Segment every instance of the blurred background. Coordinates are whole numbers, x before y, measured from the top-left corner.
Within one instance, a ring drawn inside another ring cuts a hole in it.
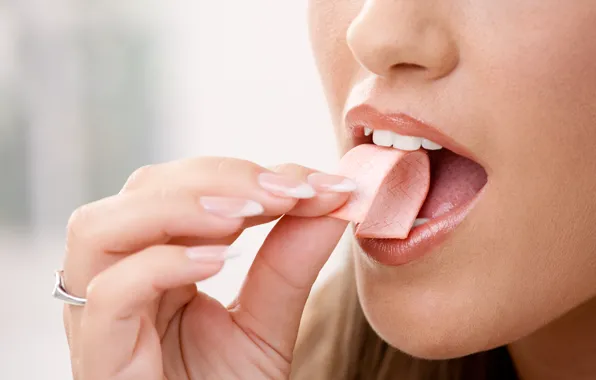
[[[0,377],[4,379],[71,379],[66,341],[62,329],[61,304],[50,297],[54,271],[61,267],[65,228],[70,213],[80,205],[118,192],[132,170],[147,164],[200,155],[223,155],[245,158],[263,165],[290,162],[332,171],[337,161],[332,130],[310,51],[306,20],[306,0],[286,1],[269,0],[85,1],[63,0],[0,0],[0,280],[3,288],[0,318]],[[221,274],[199,286],[226,304],[233,298],[270,224],[245,233],[237,243],[246,255],[228,264]],[[319,279],[323,281],[341,260],[340,247]]]

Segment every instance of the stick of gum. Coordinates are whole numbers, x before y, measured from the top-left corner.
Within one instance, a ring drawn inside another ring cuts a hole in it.
[[[351,179],[358,185],[357,189],[343,206],[329,215],[333,217],[356,223],[355,235],[363,238],[406,239],[428,193],[430,182],[430,163],[427,155],[423,150],[411,151],[403,151],[392,148],[385,148],[370,144],[363,144],[357,146],[345,154],[340,163],[339,174]]]

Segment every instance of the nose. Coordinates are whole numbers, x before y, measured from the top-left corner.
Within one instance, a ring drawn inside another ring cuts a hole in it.
[[[445,1],[424,0],[367,0],[360,12],[347,30],[347,42],[355,58],[365,69],[379,76],[388,77],[404,71],[422,71],[427,78],[434,79],[445,76],[456,67],[459,59],[458,49],[448,24],[448,14],[441,14]]]

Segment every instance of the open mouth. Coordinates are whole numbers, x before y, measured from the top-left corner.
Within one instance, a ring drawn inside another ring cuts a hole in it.
[[[488,182],[486,169],[447,137],[423,126],[420,130],[420,134],[424,134],[425,138],[414,135],[415,130],[401,125],[395,126],[395,119],[389,121],[389,129],[372,129],[376,120],[365,120],[349,126],[352,131],[354,145],[372,144],[389,149],[397,149],[401,151],[412,151],[425,150],[428,155],[430,163],[430,181],[428,192],[409,233],[405,239],[356,236],[359,244],[364,251],[375,260],[387,265],[401,265],[416,259],[444,240],[451,231],[462,222],[473,206]],[[379,126],[383,127],[388,125],[387,120],[380,120]],[[394,130],[407,131],[412,135],[399,134]]]
[[[365,128],[362,143],[369,143],[384,147],[391,147],[402,150],[414,150],[423,149],[427,150],[430,161],[431,174],[429,191],[416,220],[413,227],[420,226],[440,217],[459,207],[466,205],[480,192],[487,182],[487,174],[484,168],[476,162],[466,157],[460,155],[432,141],[413,136],[402,136],[388,130],[373,130]]]

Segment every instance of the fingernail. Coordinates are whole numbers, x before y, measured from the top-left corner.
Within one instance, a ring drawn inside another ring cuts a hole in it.
[[[311,173],[307,178],[308,183],[317,190],[322,191],[343,193],[347,193],[355,191],[357,187],[356,183],[346,177],[340,176],[321,173]]]
[[[190,247],[186,249],[186,254],[189,259],[193,261],[200,262],[212,262],[223,261],[235,258],[240,256],[240,252],[236,249],[230,246],[199,246],[195,247]]]
[[[202,196],[199,201],[202,206],[206,211],[219,216],[231,218],[248,217],[260,215],[264,212],[263,206],[259,203],[255,201],[238,198],[210,196]]]
[[[304,199],[312,198],[316,195],[316,191],[309,184],[287,177],[274,173],[261,173],[258,178],[260,186],[274,194],[280,196]]]

